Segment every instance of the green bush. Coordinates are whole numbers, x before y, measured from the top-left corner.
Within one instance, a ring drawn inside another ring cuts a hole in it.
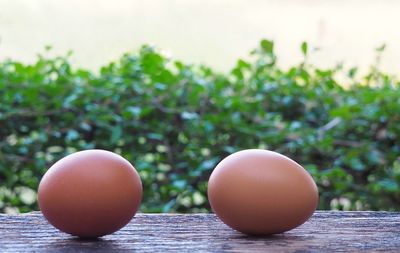
[[[224,74],[218,73],[207,67],[190,65],[167,58],[154,48],[145,46],[136,54],[127,54],[96,72],[71,68],[68,57],[39,57],[35,64],[27,65],[9,60],[0,62],[0,212],[14,206],[22,212],[38,209],[35,192],[41,177],[54,162],[66,155],[79,150],[97,148],[106,149],[120,154],[133,163],[140,173],[144,186],[144,197],[141,210],[145,212],[201,212],[209,210],[206,194],[207,181],[214,166],[223,158],[233,152],[248,148],[270,149],[286,155],[301,163],[314,177],[320,189],[320,209],[383,210],[400,210],[400,85],[398,80],[372,67],[366,75],[359,77],[356,68],[346,70],[340,66],[329,69],[321,69],[307,63],[307,44],[301,44],[305,61],[288,69],[277,67],[272,41],[263,40],[258,48],[252,52],[248,60],[239,60],[231,72]]]

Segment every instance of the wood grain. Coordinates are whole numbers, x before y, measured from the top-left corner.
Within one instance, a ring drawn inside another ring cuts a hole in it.
[[[400,252],[400,213],[384,212],[329,212],[317,211],[310,220],[298,228],[282,234],[272,236],[256,237],[247,236],[233,230],[222,223],[212,214],[137,214],[133,220],[125,227],[114,234],[106,236],[96,240],[82,240],[60,232],[47,223],[43,216],[39,212],[17,215],[0,215],[0,252],[122,252],[126,251],[133,252],[298,252],[344,252],[377,251]]]

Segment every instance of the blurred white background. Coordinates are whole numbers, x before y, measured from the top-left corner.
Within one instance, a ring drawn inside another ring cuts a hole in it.
[[[171,53],[173,57],[192,63],[203,63],[224,71],[232,67],[238,57],[247,57],[248,52],[256,46],[261,38],[273,39],[275,43],[280,65],[285,66],[296,63],[301,59],[300,44],[304,40],[321,49],[311,57],[311,61],[321,67],[331,66],[340,61],[345,61],[348,66],[355,65],[366,67],[373,61],[375,48],[386,42],[387,48],[383,56],[382,68],[392,73],[398,73],[400,68],[400,1],[392,0],[249,0],[70,0],[0,0],[0,59],[11,58],[28,62],[34,60],[37,53],[43,51],[45,45],[52,45],[55,53],[64,54],[69,50],[74,50],[73,61],[76,66],[94,69],[119,57],[122,53],[135,50],[144,43],[151,43]]]

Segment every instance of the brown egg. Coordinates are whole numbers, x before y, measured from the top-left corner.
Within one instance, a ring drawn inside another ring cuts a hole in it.
[[[234,229],[247,234],[264,235],[280,233],[294,228],[304,223],[314,212],[318,204],[318,189],[310,174],[301,166],[289,158],[278,153],[265,150],[250,149],[234,153],[221,161],[213,171],[209,180],[208,191],[209,202],[216,215],[226,224]]]
[[[140,206],[142,195],[142,184],[136,169],[126,160],[117,154],[103,150],[86,150],[69,155],[55,163],[46,173],[41,180],[38,191],[38,198],[39,206],[43,214],[50,223],[60,230],[75,236],[91,238],[103,236],[115,232],[127,224],[133,217]]]

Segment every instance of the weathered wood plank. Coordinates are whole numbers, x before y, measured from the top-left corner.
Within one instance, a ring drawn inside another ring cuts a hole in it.
[[[348,252],[361,251],[383,251],[400,252],[400,213],[384,212],[320,212],[315,213],[313,217],[303,225],[296,229],[279,235],[259,237],[252,237],[244,235],[229,228],[222,223],[212,214],[137,214],[133,220],[124,228],[116,233],[97,240],[82,240],[60,232],[47,223],[39,212],[20,215],[0,215],[0,252],[81,252],[94,251],[109,252],[113,251],[118,252],[127,250],[138,252],[323,252],[344,251]]]

